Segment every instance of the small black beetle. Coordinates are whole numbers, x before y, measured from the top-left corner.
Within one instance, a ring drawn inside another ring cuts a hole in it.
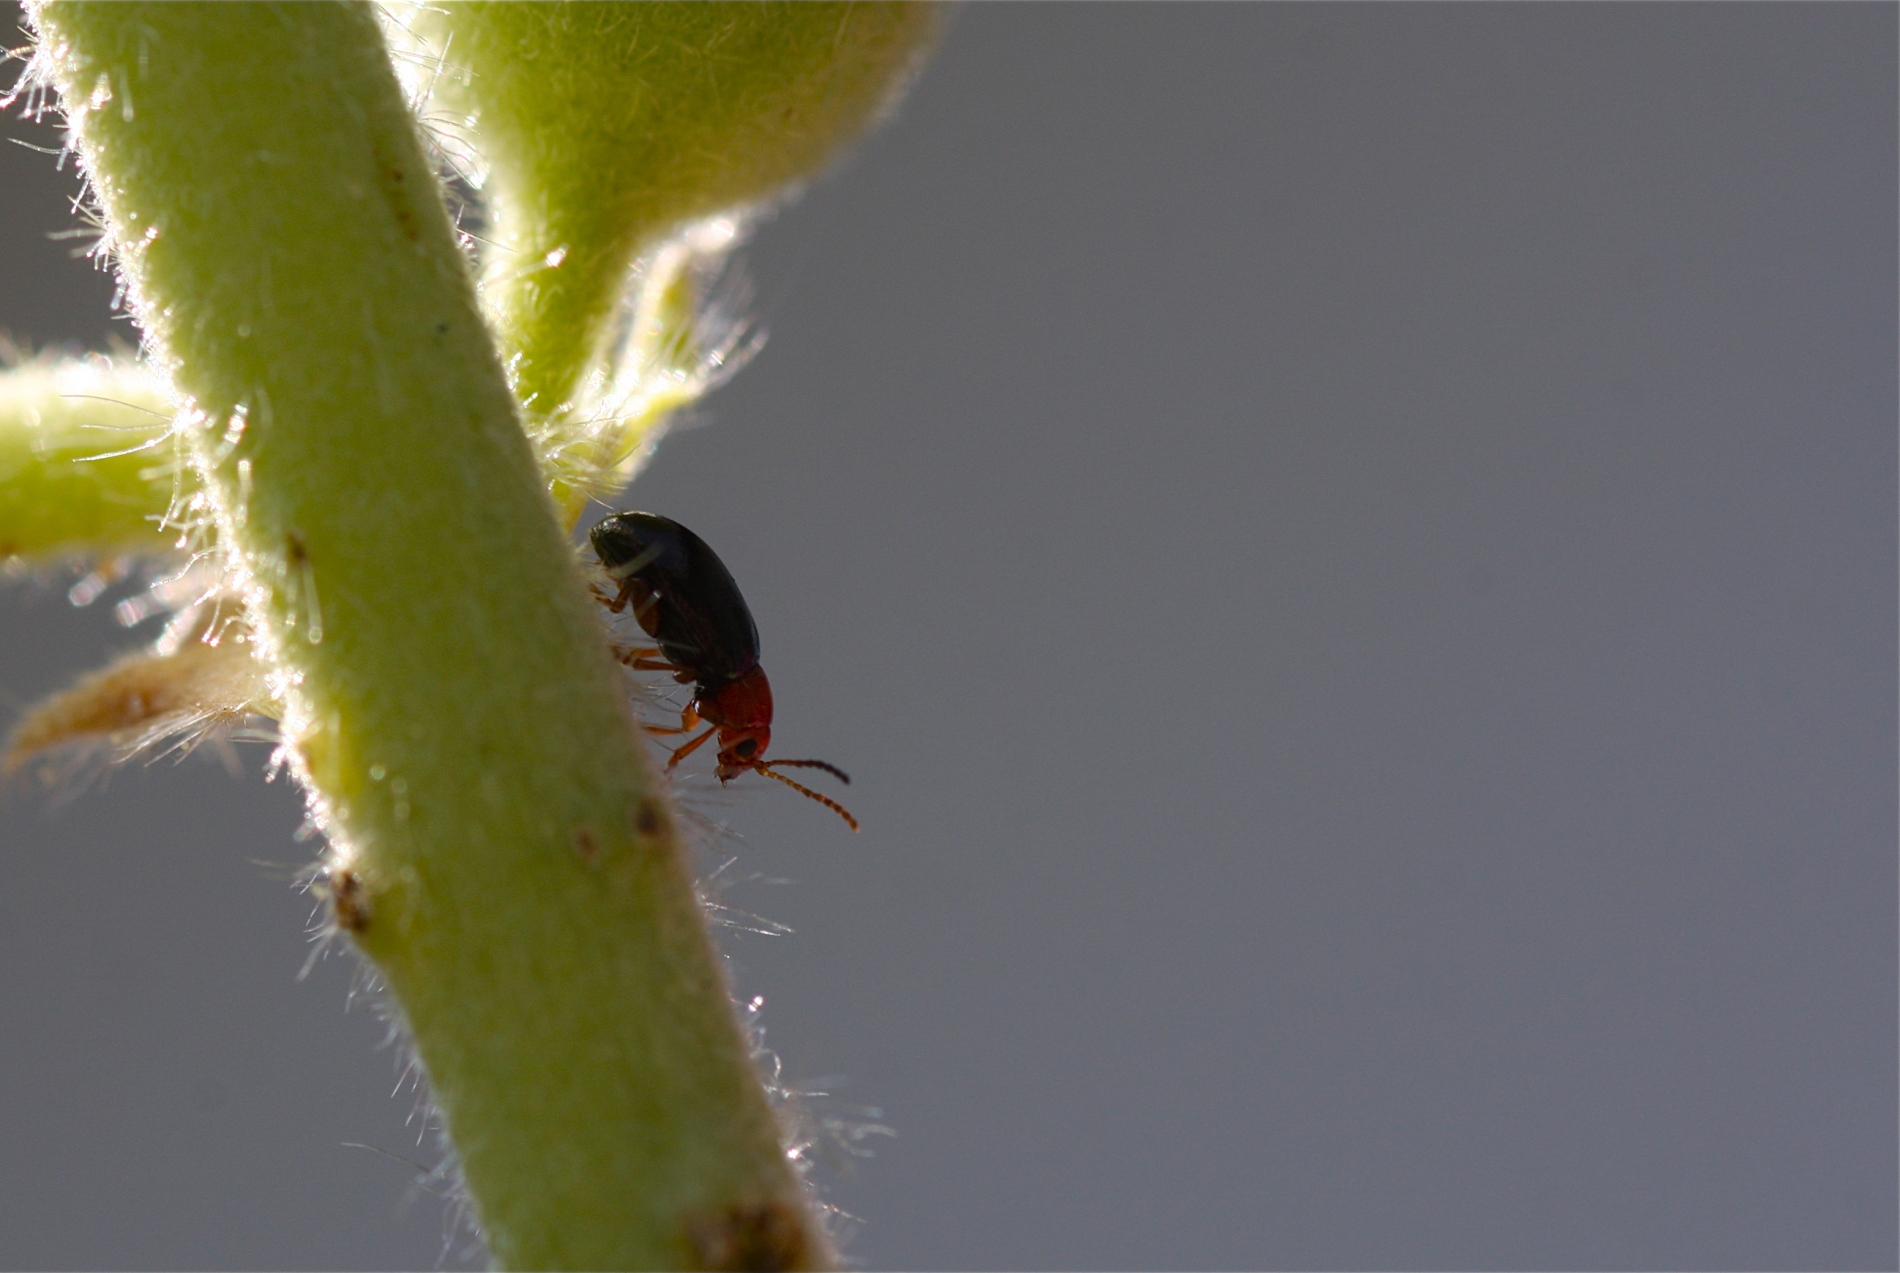
[[[593,527],[589,540],[605,572],[619,590],[601,599],[616,613],[630,606],[640,628],[657,642],[657,648],[625,652],[621,659],[636,669],[670,671],[679,683],[695,685],[695,699],[683,710],[679,729],[654,729],[655,733],[689,733],[703,721],[711,727],[674,751],[666,767],[671,770],[716,733],[719,739],[717,776],[723,783],[749,770],[774,778],[835,810],[857,831],[857,820],[836,802],[772,770],[779,766],[821,768],[848,783],[850,778],[834,765],[818,760],[763,760],[770,739],[773,705],[769,682],[759,661],[759,637],[753,618],[731,574],[709,546],[690,530],[671,519],[652,513],[632,511],[614,514]]]

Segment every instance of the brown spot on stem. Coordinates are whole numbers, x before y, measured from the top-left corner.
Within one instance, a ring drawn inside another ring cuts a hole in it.
[[[354,871],[346,867],[336,867],[329,870],[328,887],[336,927],[341,931],[359,935],[368,929],[371,916],[371,906],[369,897],[361,879]]]
[[[688,1238],[699,1269],[752,1273],[773,1273],[814,1267],[815,1250],[808,1236],[807,1220],[800,1206],[781,1201],[737,1204],[717,1214],[688,1223]]]
[[[600,854],[599,846],[589,828],[581,827],[573,831],[572,840],[576,853],[585,864],[593,865]]]
[[[639,801],[634,812],[634,823],[637,833],[644,838],[658,836],[663,828],[663,817],[657,801],[649,797]]]
[[[373,141],[374,160],[377,179],[386,203],[402,235],[411,242],[419,241],[420,234],[419,222],[401,162],[386,151],[381,136],[377,135]]]

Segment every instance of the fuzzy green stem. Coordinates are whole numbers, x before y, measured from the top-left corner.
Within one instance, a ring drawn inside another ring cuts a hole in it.
[[[545,1268],[797,1267],[829,1261],[737,1026],[666,805],[654,788],[590,599],[540,480],[370,8],[362,4],[58,3],[31,10],[152,352],[196,413],[183,434],[287,712],[284,727],[319,823],[331,838],[338,920],[382,971],[409,1024],[495,1257],[505,1266]]]
[[[160,521],[172,498],[178,470],[174,450],[166,437],[172,406],[153,377],[97,356],[68,363],[34,362],[0,373],[0,556],[54,557],[72,554],[154,554],[177,549],[179,530],[161,530]]]
[[[436,98],[477,118],[483,156],[491,166],[497,252],[488,286],[522,402],[548,414],[566,408],[597,355],[634,259],[684,223],[775,196],[788,182],[810,177],[894,97],[936,32],[939,14],[920,3],[706,3],[658,0],[639,4],[446,3],[419,7],[414,23],[447,57],[447,72],[436,81]]]

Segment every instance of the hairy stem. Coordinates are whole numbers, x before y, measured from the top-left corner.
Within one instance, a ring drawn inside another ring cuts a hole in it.
[[[140,369],[116,366],[108,358],[96,356],[69,362],[33,362],[0,373],[0,556],[48,557],[75,554],[156,554],[175,549],[179,532],[161,530],[161,518],[172,498],[177,475],[175,453],[167,438],[172,407],[157,381]]]
[[[799,1267],[830,1261],[747,1055],[666,806],[656,793],[591,604],[531,455],[370,8],[364,4],[58,3],[33,8],[45,65],[57,84],[154,357],[191,408],[183,435],[280,699],[294,762],[332,847],[338,923],[377,964],[406,1017],[496,1259],[513,1268]]]
[[[939,14],[918,3],[706,3],[573,4],[459,3],[419,7],[414,22],[448,60],[433,89],[437,100],[479,118],[483,157],[492,165],[496,252],[489,289],[522,401],[537,412],[558,412],[575,394],[620,304],[629,265],[685,222],[772,197],[789,182],[810,177],[894,97],[936,32]]]

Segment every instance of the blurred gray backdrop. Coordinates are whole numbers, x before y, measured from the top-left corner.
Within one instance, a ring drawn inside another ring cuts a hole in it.
[[[873,1268],[1893,1268],[1896,1260],[1895,689],[1896,9],[1881,5],[969,7],[893,124],[762,230],[747,255],[771,345],[666,446],[626,502],[681,518],[719,548],[755,607],[779,701],[778,748],[845,764],[864,835],[772,784],[691,782],[693,806],[730,827],[732,903],[797,930],[729,940],[741,993],[764,995],[769,1037],[822,1116],[895,1128],[828,1188],[862,1223],[849,1251]],[[346,1005],[347,959],[295,979],[307,951],[294,792],[262,783],[256,750],[237,779],[209,759],[131,772],[61,807],[17,787],[0,813],[0,1263],[8,1267],[394,1267],[474,1262],[406,1161],[433,1162],[374,1015]],[[0,145],[0,324],[35,344],[130,338],[106,278],[59,240],[73,186],[42,153]],[[18,705],[136,640],[50,582],[0,596],[0,692]],[[43,145],[52,133],[11,118],[4,132]]]

